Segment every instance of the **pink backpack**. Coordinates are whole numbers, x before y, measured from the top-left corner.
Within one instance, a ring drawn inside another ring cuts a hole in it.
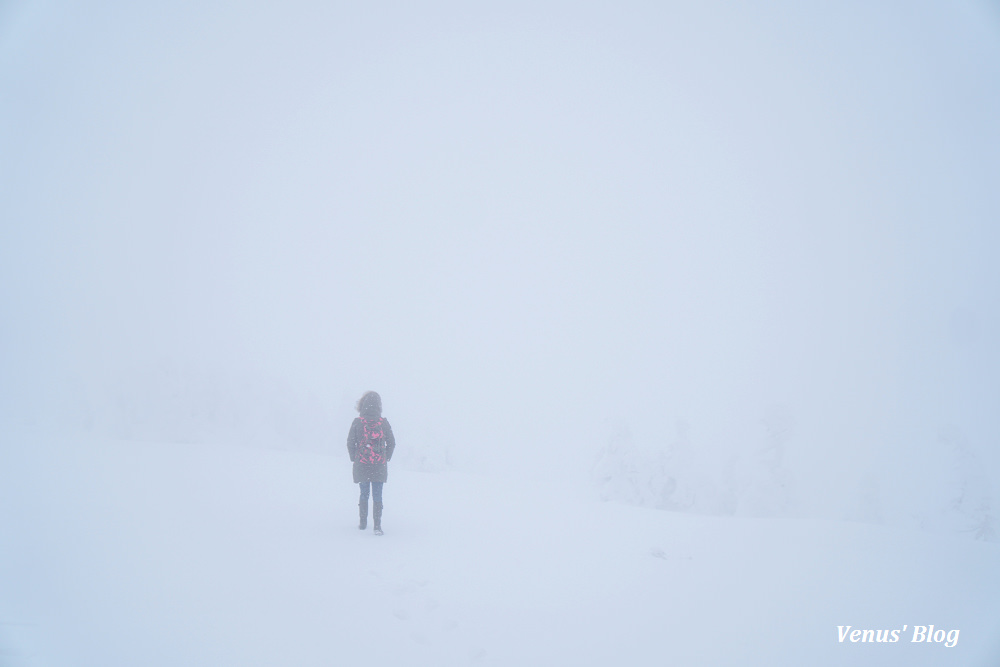
[[[383,427],[383,420],[380,418],[370,421],[361,416],[363,429],[361,437],[357,445],[358,456],[357,461],[361,463],[368,463],[377,464],[386,462],[385,454],[386,448]]]

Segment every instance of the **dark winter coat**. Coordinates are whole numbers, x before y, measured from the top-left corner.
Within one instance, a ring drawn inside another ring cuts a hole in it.
[[[350,459],[353,463],[353,478],[355,483],[368,482],[387,482],[387,462],[391,460],[395,446],[395,441],[390,425],[386,419],[382,417],[382,424],[386,447],[385,457],[386,462],[378,463],[359,463],[358,458],[358,446],[363,438],[363,426],[360,418],[355,418],[350,429],[347,441],[347,447]],[[366,418],[379,418],[377,414],[365,414]]]

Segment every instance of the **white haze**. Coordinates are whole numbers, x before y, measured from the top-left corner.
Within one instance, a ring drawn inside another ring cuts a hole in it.
[[[380,391],[401,446],[464,465],[582,481],[597,452],[624,427],[637,448],[656,453],[684,432],[710,469],[754,450],[776,418],[788,432],[784,463],[795,487],[792,514],[845,517],[872,484],[900,516],[953,483],[950,442],[996,481],[1000,394],[997,244],[1000,195],[1000,13],[978,2],[779,3],[757,8],[734,3],[270,3],[39,3],[0,6],[0,414],[10,428],[102,435],[137,440],[249,443],[341,453],[355,399],[367,388]]]

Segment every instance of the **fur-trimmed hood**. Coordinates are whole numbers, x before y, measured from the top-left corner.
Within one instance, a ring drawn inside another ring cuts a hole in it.
[[[382,409],[382,402],[379,394],[374,391],[366,391],[356,404],[356,408],[360,415],[366,417],[381,417]]]

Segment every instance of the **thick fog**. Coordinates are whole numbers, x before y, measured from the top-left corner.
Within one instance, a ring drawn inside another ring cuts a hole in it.
[[[969,1],[742,5],[738,3],[267,3],[5,3],[0,11],[0,411],[10,430],[81,433],[140,441],[238,444],[329,452],[341,457],[355,401],[365,389],[380,391],[402,458],[586,483],[594,465],[661,466],[677,487],[681,468],[691,474],[689,498],[719,497],[694,509],[922,522],[973,485],[979,503],[997,500],[1000,333],[1000,13],[994,4]],[[754,464],[776,474],[781,497],[748,510],[724,490]]]

